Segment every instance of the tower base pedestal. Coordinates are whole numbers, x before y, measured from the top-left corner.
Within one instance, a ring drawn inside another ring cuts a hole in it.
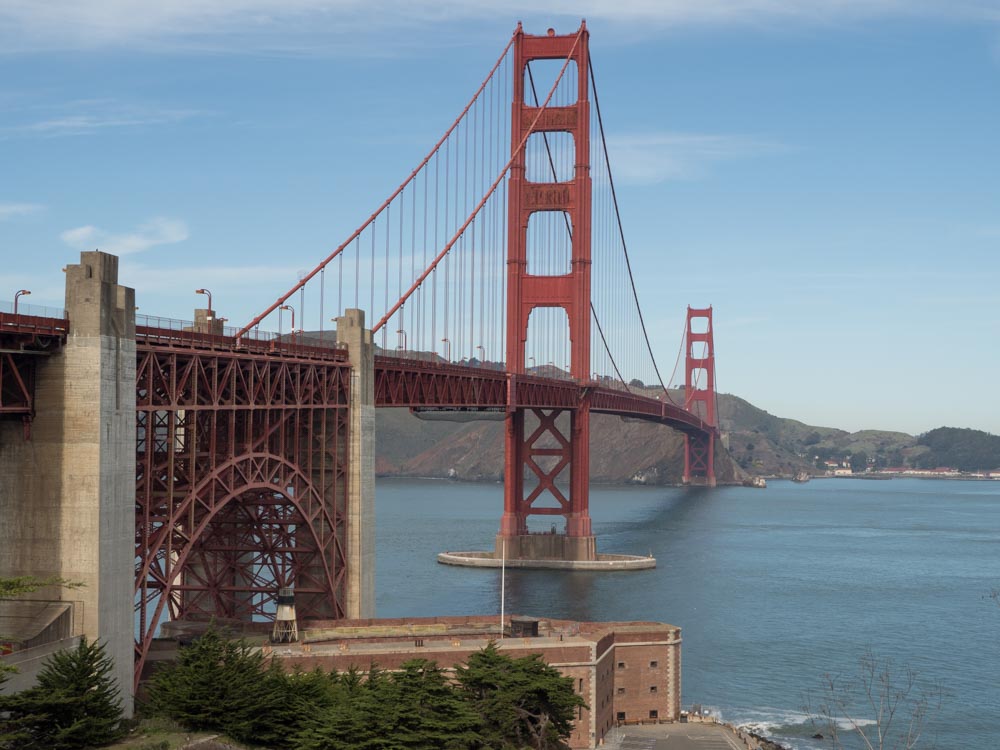
[[[538,533],[536,534],[515,535],[509,536],[500,534],[496,536],[494,555],[498,561],[504,556],[509,560],[552,560],[575,561],[592,561],[597,559],[596,539],[593,535],[583,536],[570,536],[563,534],[552,534]]]

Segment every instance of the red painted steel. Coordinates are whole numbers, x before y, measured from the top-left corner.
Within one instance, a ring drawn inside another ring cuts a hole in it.
[[[710,432],[686,433],[684,481],[689,482],[697,478],[703,479],[711,486],[715,485],[714,460],[714,444],[717,431],[716,410],[714,342],[712,319],[712,308],[696,309],[688,306],[686,322],[685,411],[699,414],[711,428]],[[706,320],[705,331],[695,332],[693,324],[695,320]],[[694,374],[704,372],[704,382]],[[696,356],[695,348],[699,343],[703,345]]]
[[[5,313],[0,313],[0,418],[13,417],[22,419],[24,440],[29,440],[31,435],[31,424],[35,411],[35,392],[36,370],[40,360],[56,350],[64,341],[69,329],[69,322],[64,319]]]
[[[375,356],[375,402],[377,407],[427,408],[507,411],[511,413],[527,410],[579,410],[588,402],[591,413],[603,413],[655,422],[689,434],[711,432],[713,427],[693,413],[671,402],[650,398],[633,393],[589,384],[580,385],[574,381],[523,375],[493,369],[441,364],[431,361],[384,356]]]
[[[566,311],[571,342],[570,375],[580,383],[590,378],[591,268],[591,187],[590,168],[589,35],[584,24],[575,35],[526,35],[520,27],[515,33],[513,59],[512,158],[509,181],[506,364],[511,373],[524,373],[529,317],[539,307],[560,307]],[[556,424],[563,410],[545,411],[531,409],[539,428],[526,435],[525,404],[510,403],[506,425],[505,502],[500,533],[508,537],[526,533],[528,515],[561,513],[566,519],[566,534],[578,537],[591,535],[588,501],[589,469],[589,396],[585,395],[569,413],[569,434]],[[528,274],[528,223],[532,213],[549,210],[566,211],[572,228],[570,273],[558,276],[540,276]],[[528,62],[540,59],[564,59],[577,65],[577,101],[572,105],[548,109],[529,106],[525,100],[525,73]],[[535,183],[527,181],[525,151],[521,146],[532,133],[569,132],[574,139],[575,163],[573,178],[567,182]],[[564,471],[569,473],[570,495],[567,501],[555,483],[556,475]],[[526,469],[537,477],[538,486],[526,497],[524,477]],[[542,466],[535,459],[539,450],[555,451]],[[558,506],[537,507],[533,504],[545,495]],[[545,434],[549,448],[539,448],[536,443]]]
[[[272,616],[278,587],[294,586],[299,617],[330,619],[344,616],[347,563],[345,537],[350,366],[342,351],[274,342],[274,352],[237,350],[232,337],[140,327],[137,331],[137,449],[135,602],[139,625],[135,672],[137,681],[157,627],[164,618],[195,620],[260,620]]]

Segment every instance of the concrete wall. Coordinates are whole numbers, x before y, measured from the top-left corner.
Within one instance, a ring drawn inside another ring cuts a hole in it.
[[[347,347],[351,363],[348,485],[346,502],[348,575],[346,597],[346,616],[353,619],[374,617],[375,542],[375,427],[374,382],[374,352],[370,330],[365,328],[364,310],[348,309],[343,316],[337,318],[337,342]]]
[[[36,413],[30,442],[22,439],[19,425],[3,424],[0,434],[0,576],[57,576],[83,585],[72,591],[56,587],[38,592],[36,598],[74,600],[81,609],[82,635],[104,641],[116,665],[114,674],[120,684],[128,715],[132,714],[134,534],[135,474],[135,336],[134,291],[117,284],[118,258],[101,252],[82,252],[80,264],[66,267],[66,304],[71,329],[65,346],[39,364],[36,386]]]

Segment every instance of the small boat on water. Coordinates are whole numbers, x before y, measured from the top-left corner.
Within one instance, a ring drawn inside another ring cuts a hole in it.
[[[811,480],[811,476],[807,472],[803,471],[799,471],[792,477],[792,481],[798,483],[805,483]]]

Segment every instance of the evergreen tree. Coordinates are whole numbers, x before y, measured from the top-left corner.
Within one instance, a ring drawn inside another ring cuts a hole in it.
[[[223,731],[236,739],[252,739],[258,721],[278,700],[283,687],[276,672],[271,671],[263,652],[250,646],[245,640],[228,641],[215,628],[211,628],[191,645],[181,649],[177,662],[163,667],[153,675],[148,694],[148,706],[153,713],[166,716],[191,729]]]
[[[290,746],[294,750],[395,750],[398,746],[394,740],[396,710],[395,697],[390,678],[374,664],[365,678],[355,667],[338,676],[334,675],[333,702],[329,709],[309,718],[304,727],[293,739]]]
[[[111,675],[113,664],[102,644],[82,639],[77,648],[58,652],[49,657],[39,674],[36,686],[20,693],[0,698],[0,711],[8,717],[0,722],[0,747],[22,750],[69,750],[106,745],[120,738],[124,733],[120,692]]]
[[[309,717],[319,715],[329,710],[334,704],[334,690],[335,680],[318,668],[311,672],[286,674],[276,660],[272,660],[270,667],[264,677],[259,692],[257,709],[241,721],[239,726],[230,725],[227,731],[234,739],[270,747],[287,747],[290,738],[303,729]]]
[[[395,707],[395,746],[415,750],[438,750],[442,748],[462,750],[479,746],[481,739],[479,731],[481,718],[448,680],[436,663],[420,659],[405,662],[391,677],[390,696]]]
[[[564,676],[555,668],[544,663],[538,653],[514,660],[499,651],[493,642],[481,651],[471,655],[466,666],[456,668],[459,683],[467,698],[483,719],[486,743],[489,747],[508,748],[534,747],[538,750],[553,750],[566,747],[565,738],[569,736],[579,708],[587,705],[573,689],[572,679]]]

